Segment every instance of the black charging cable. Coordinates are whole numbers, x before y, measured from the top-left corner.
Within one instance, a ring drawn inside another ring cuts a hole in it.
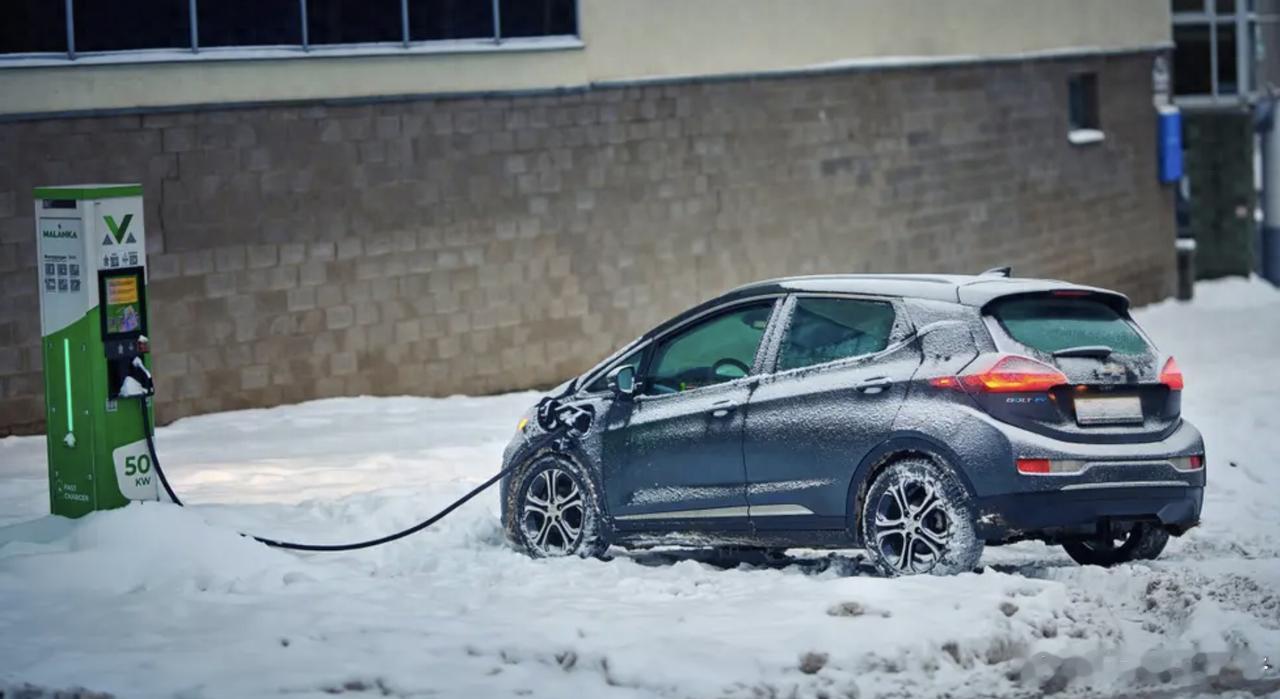
[[[407,528],[379,538],[345,544],[306,544],[273,539],[242,533],[242,535],[271,547],[300,551],[327,552],[349,551],[373,547],[401,539],[430,527],[513,471],[522,461],[513,458],[511,464],[431,517]],[[154,432],[145,398],[139,398],[137,402],[141,410],[148,451],[157,475],[165,491],[175,505],[184,506],[166,478],[157,456],[154,441]],[[572,433],[582,424],[577,420],[565,421],[556,421],[552,431],[535,438],[537,448],[544,444],[561,438],[565,432]]]

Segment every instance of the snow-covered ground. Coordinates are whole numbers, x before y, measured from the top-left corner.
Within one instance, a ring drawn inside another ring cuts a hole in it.
[[[985,572],[948,578],[881,579],[868,574],[855,553],[796,552],[788,565],[712,565],[691,554],[618,554],[611,560],[529,560],[503,544],[492,490],[426,533],[360,553],[302,555],[264,548],[235,531],[323,543],[352,540],[396,530],[429,514],[489,476],[532,393],[482,398],[357,398],[190,418],[158,431],[160,454],[188,509],[150,503],[70,521],[48,517],[43,437],[0,439],[0,687],[86,688],[123,697],[398,696],[499,697],[1029,696],[1058,691],[1069,696],[1184,696],[1248,687],[1255,692],[1279,691],[1280,616],[1280,292],[1256,281],[1230,280],[1199,285],[1195,303],[1164,302],[1136,314],[1161,347],[1175,354],[1187,377],[1184,413],[1204,431],[1209,451],[1209,487],[1203,527],[1172,543],[1158,561],[1108,570],[1076,567],[1060,550],[1033,543],[987,551]]]

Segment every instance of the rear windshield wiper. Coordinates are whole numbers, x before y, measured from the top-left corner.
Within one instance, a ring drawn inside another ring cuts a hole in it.
[[[1069,347],[1057,350],[1051,354],[1055,357],[1088,357],[1104,359],[1112,354],[1113,350],[1111,347],[1103,345],[1088,345],[1084,346]]]

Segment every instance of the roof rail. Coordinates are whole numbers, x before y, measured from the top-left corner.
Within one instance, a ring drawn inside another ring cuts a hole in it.
[[[1008,278],[1012,275],[1012,266],[1003,266],[1001,267],[992,268],[982,272],[980,276],[996,276]]]

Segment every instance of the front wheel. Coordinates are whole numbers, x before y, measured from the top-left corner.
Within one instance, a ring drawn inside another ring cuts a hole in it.
[[[952,472],[926,459],[910,458],[891,463],[877,475],[866,495],[861,514],[862,537],[870,558],[880,571],[889,576],[924,574],[951,575],[975,570],[985,545],[975,534],[975,508],[964,487]]]
[[[512,496],[508,504],[506,525],[509,537],[534,558],[572,556],[591,557],[601,555],[607,547],[599,528],[600,512],[593,482],[574,461],[552,455],[546,455],[533,461],[517,478],[518,486],[512,490]]]
[[[1139,522],[1124,528],[1112,528],[1098,538],[1064,542],[1062,546],[1068,555],[1079,564],[1108,567],[1136,560],[1152,560],[1159,556],[1168,542],[1169,536],[1168,532],[1153,523]]]

